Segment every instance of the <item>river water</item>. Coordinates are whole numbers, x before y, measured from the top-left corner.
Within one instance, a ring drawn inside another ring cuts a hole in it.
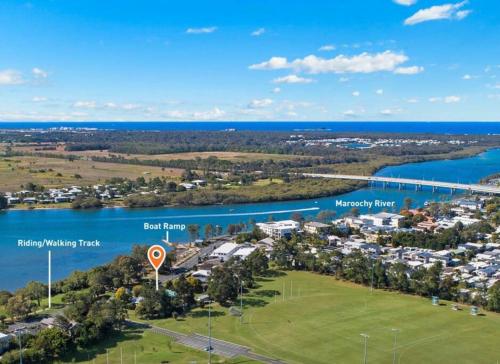
[[[306,216],[314,216],[323,209],[334,210],[340,216],[351,208],[337,206],[339,201],[350,202],[395,202],[395,207],[387,210],[396,212],[400,210],[406,197],[410,197],[416,206],[421,206],[427,201],[437,201],[448,200],[452,198],[449,190],[443,190],[433,193],[429,190],[417,191],[410,187],[404,190],[379,186],[362,189],[349,193],[333,197],[295,201],[251,204],[206,206],[200,207],[173,207],[154,209],[127,209],[123,208],[94,210],[90,211],[53,210],[11,211],[0,213],[0,290],[4,289],[13,290],[23,286],[30,280],[47,281],[47,248],[25,247],[18,247],[18,239],[37,240],[50,239],[100,241],[102,247],[52,248],[52,273],[53,280],[64,278],[74,270],[84,270],[109,261],[119,254],[130,252],[131,246],[136,243],[147,244],[159,243],[164,236],[164,231],[144,230],[144,223],[198,224],[202,226],[211,224],[224,226],[241,222],[248,223],[250,219],[266,221],[271,214],[275,220],[289,218],[296,210]],[[376,175],[406,178],[432,179],[449,182],[476,183],[483,177],[500,171],[500,149],[495,149],[470,158],[407,164],[385,168],[379,171]],[[188,240],[188,231],[170,231],[170,241],[184,242]],[[371,212],[381,211],[383,207],[372,206]],[[369,208],[359,208],[363,212],[367,212]]]

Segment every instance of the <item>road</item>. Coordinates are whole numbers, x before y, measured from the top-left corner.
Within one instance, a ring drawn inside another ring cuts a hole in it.
[[[252,352],[251,348],[237,344],[218,339],[212,337],[211,339],[212,353],[219,356],[228,358],[243,357],[269,364],[286,364],[283,361],[258,354]],[[131,326],[150,330],[157,334],[169,337],[175,340],[176,342],[194,349],[205,351],[208,347],[209,337],[195,333],[188,335],[167,329],[154,326],[130,320],[127,320],[127,324]]]

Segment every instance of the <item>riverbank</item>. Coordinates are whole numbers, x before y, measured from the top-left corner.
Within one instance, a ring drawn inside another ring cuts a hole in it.
[[[128,253],[134,244],[158,244],[165,236],[165,231],[152,231],[144,229],[144,223],[167,222],[173,224],[200,224],[199,233],[202,237],[205,225],[219,225],[225,232],[230,224],[248,224],[251,220],[257,222],[266,222],[271,216],[276,220],[289,219],[293,213],[300,213],[304,218],[315,219],[317,214],[323,210],[335,211],[338,218],[351,210],[338,205],[338,201],[370,201],[379,200],[395,204],[387,212],[398,212],[405,205],[405,199],[410,198],[414,207],[422,206],[429,201],[448,201],[457,197],[444,189],[434,192],[430,188],[421,190],[388,188],[384,189],[380,186],[360,189],[342,195],[314,199],[246,204],[199,206],[183,206],[149,209],[111,208],[92,210],[65,210],[49,209],[25,211],[11,211],[0,214],[0,231],[2,231],[0,263],[2,274],[0,278],[0,289],[14,290],[25,285],[30,280],[46,281],[47,273],[47,251],[43,249],[17,247],[18,239],[44,240],[42,239],[98,240],[102,243],[100,248],[60,248],[52,249],[52,271],[54,280],[64,278],[76,270],[85,270],[112,260],[115,256]],[[481,177],[490,175],[498,171],[500,163],[500,149],[464,159],[415,163],[384,168],[376,174],[380,176],[404,176],[410,178],[433,178],[454,183],[458,178],[462,182],[477,183]],[[173,230],[169,232],[170,242],[186,242],[191,240],[188,231]],[[384,208],[369,209],[362,207],[360,213],[376,213]],[[19,261],[23,262],[21,274]]]
[[[153,208],[195,206],[205,206],[221,204],[238,204],[304,200],[317,198],[332,197],[355,191],[367,186],[366,182],[308,179],[293,179],[286,183],[270,183],[265,185],[255,184],[248,186],[239,186],[225,189],[203,188],[192,191],[169,193],[161,195],[151,195],[137,196],[133,198],[107,201],[103,202],[103,208]],[[360,175],[373,174],[387,167],[398,166],[409,163],[419,163],[438,160],[454,160],[478,155],[488,150],[484,147],[470,147],[463,150],[444,154],[434,154],[425,156],[381,157],[375,158],[366,162],[337,164],[322,166],[320,172],[329,173],[329,172]],[[71,204],[26,204],[7,209],[10,210],[71,209]],[[306,172],[319,172],[317,168],[306,168],[299,171]]]

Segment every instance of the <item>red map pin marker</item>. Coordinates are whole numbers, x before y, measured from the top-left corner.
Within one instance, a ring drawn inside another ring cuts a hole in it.
[[[158,292],[159,288],[159,280],[158,271],[161,266],[164,262],[166,257],[166,252],[164,248],[162,246],[158,245],[153,245],[155,246],[151,246],[148,250],[148,259],[150,263],[154,268],[156,272],[156,289]]]
[[[166,257],[166,252],[164,248],[162,246],[158,245],[154,245],[149,248],[148,253],[148,257],[149,261],[153,267],[157,270],[159,269],[164,262]]]

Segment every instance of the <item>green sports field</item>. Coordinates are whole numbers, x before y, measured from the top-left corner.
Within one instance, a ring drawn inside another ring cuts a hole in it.
[[[450,302],[441,302],[441,306],[432,306],[428,299],[375,290],[337,281],[333,278],[304,272],[289,272],[283,276],[275,278],[267,278],[259,282],[261,286],[247,295],[244,301],[245,309],[244,321],[240,325],[239,318],[228,315],[228,309],[214,306],[213,333],[216,337],[252,347],[256,352],[282,359],[289,363],[360,363],[363,358],[363,339],[359,334],[364,333],[369,334],[368,347],[368,363],[392,363],[394,336],[392,329],[399,329],[396,348],[398,363],[496,363],[500,358],[500,315],[487,312],[478,316],[471,316],[467,306],[458,311],[452,311]],[[188,333],[192,332],[207,333],[207,310],[200,309],[195,311],[186,320],[176,321],[170,319],[151,322],[156,325]]]

